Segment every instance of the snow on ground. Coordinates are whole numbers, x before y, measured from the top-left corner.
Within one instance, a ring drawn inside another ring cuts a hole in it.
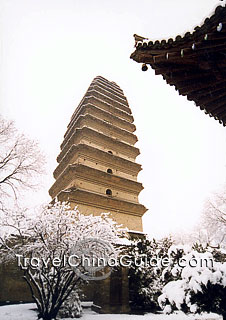
[[[223,318],[215,314],[191,315],[186,315],[181,312],[175,314],[167,315],[160,314],[158,315],[154,314],[138,315],[131,315],[109,314],[98,314],[94,312],[89,309],[85,309],[81,320],[119,320],[123,319],[130,320],[220,320]],[[37,313],[33,310],[36,308],[36,304],[24,304],[1,306],[0,309],[0,320],[37,320]],[[71,320],[67,318],[66,320]]]
[[[36,309],[36,305],[32,303],[33,304],[29,303],[30,304],[21,304],[11,305],[1,306],[0,309],[0,319],[3,320],[36,320],[37,318],[37,313],[33,310],[30,309]]]

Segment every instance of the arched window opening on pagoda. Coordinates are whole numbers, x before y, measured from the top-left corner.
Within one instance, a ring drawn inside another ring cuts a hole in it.
[[[113,152],[109,150],[108,153],[113,154]]]
[[[112,190],[108,189],[106,191],[106,195],[112,195]]]
[[[107,173],[112,174],[113,173],[112,169],[108,168],[107,171]]]

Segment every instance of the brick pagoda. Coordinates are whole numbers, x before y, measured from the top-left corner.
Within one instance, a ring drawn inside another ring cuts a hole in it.
[[[139,153],[139,149],[133,145],[137,142],[137,138],[134,132],[136,128],[133,122],[133,117],[126,98],[118,85],[103,78],[98,75],[92,82],[82,100],[72,116],[67,128],[61,148],[61,152],[57,158],[58,165],[54,172],[55,182],[49,191],[52,198],[56,197],[60,200],[69,201],[72,207],[77,206],[81,213],[98,215],[103,212],[110,212],[113,219],[132,231],[142,232],[142,217],[146,210],[144,206],[139,204],[138,197],[140,192],[143,188],[142,184],[137,181],[137,176],[142,166],[134,161]]]

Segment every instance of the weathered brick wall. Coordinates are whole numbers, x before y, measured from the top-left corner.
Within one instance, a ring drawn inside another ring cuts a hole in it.
[[[18,267],[15,262],[14,264],[1,264],[0,267],[0,304],[10,303],[27,302],[31,302],[33,301],[28,286],[23,278],[23,273]]]

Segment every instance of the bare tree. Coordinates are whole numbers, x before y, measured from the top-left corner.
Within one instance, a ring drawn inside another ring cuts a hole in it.
[[[215,193],[209,198],[206,201],[200,218],[198,224],[194,228],[189,231],[185,230],[182,230],[173,235],[173,239],[176,244],[189,244],[191,245],[195,243],[201,244],[205,247],[209,246],[216,249],[222,247],[226,247],[226,186],[224,186],[221,192]]]
[[[226,244],[226,185],[220,193],[215,193],[212,197],[207,200],[201,219],[201,223],[205,232],[206,236],[206,240],[209,245],[215,245]]]
[[[224,187],[221,192],[215,193],[210,197],[206,200],[203,211],[199,220],[198,224],[188,233],[184,232],[184,235],[176,235],[175,239],[183,238],[184,243],[190,243],[188,244],[198,243],[205,247],[210,247],[214,249],[219,249],[226,246],[226,187]]]
[[[0,210],[5,210],[7,206],[7,199],[9,204],[13,200],[17,202],[20,190],[32,188],[37,186],[37,180],[34,179],[44,172],[43,168],[44,166],[44,158],[39,149],[37,142],[27,139],[24,134],[19,134],[13,122],[14,121],[6,121],[0,117]]]

